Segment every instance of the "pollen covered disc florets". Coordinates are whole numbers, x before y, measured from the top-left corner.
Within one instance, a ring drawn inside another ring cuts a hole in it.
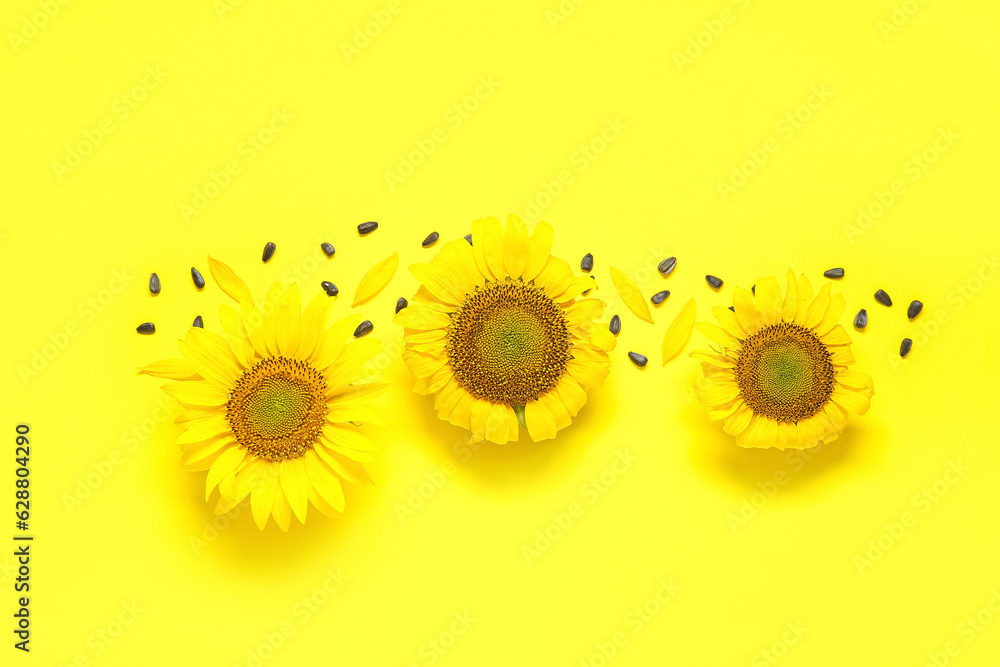
[[[835,372],[830,352],[813,331],[792,323],[782,322],[765,327],[744,341],[737,362],[735,377],[743,398],[755,414],[762,414],[776,421],[794,423],[812,416],[821,410],[832,394],[835,382]]]
[[[242,373],[232,388],[226,408],[226,417],[239,444],[258,457],[272,461],[293,459],[301,456],[320,438],[328,408],[325,396],[326,382],[321,373],[303,360],[279,356],[265,358]]]
[[[543,288],[506,277],[500,281],[488,282],[468,295],[452,315],[446,336],[446,349],[449,363],[459,384],[477,398],[513,406],[523,405],[553,389],[565,372],[571,344],[568,325],[562,309],[545,292]]]

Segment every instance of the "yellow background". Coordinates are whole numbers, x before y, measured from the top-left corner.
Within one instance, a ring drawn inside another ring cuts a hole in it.
[[[1000,604],[997,394],[998,281],[997,126],[1000,6],[987,0],[802,2],[409,2],[281,3],[259,1],[146,3],[16,1],[0,12],[3,170],[0,265],[4,302],[4,489],[12,485],[14,424],[32,425],[33,641],[30,657],[11,648],[12,558],[0,556],[6,664],[188,665],[346,665],[927,665],[988,665],[1000,657]],[[416,396],[398,356],[400,329],[391,323],[393,303],[417,287],[405,267],[364,311],[391,352],[379,359],[393,388],[380,402],[392,425],[367,428],[381,447],[371,488],[348,488],[346,515],[258,533],[245,506],[215,533],[202,475],[180,471],[175,428],[155,379],[134,374],[146,362],[177,355],[175,341],[198,313],[215,332],[223,295],[214,282],[197,294],[187,272],[210,254],[231,264],[259,294],[275,279],[299,279],[309,295],[330,279],[343,290],[333,314],[346,314],[360,275],[395,250],[405,266],[432,257],[419,243],[432,230],[448,240],[468,233],[473,218],[511,212],[555,225],[555,253],[575,263],[592,251],[601,295],[624,320],[611,377],[555,441],[462,449],[464,433],[435,418],[430,398]],[[867,331],[854,337],[859,367],[875,378],[874,407],[837,441],[807,456],[739,450],[695,402],[690,388],[700,371],[687,355],[661,368],[658,348],[666,327],[687,298],[696,297],[700,319],[761,276],[793,268],[815,278],[834,265],[847,268],[845,325],[861,306],[871,314]],[[635,277],[645,293],[672,291],[649,326],[623,309],[608,279],[611,265]],[[196,216],[181,212],[232,160],[241,168]],[[242,144],[271,124],[276,109],[294,116],[255,154]],[[385,177],[430,140],[435,147],[400,184]],[[103,127],[100,140],[68,173],[56,166]],[[344,50],[377,17],[385,23],[363,48]],[[754,172],[726,198],[719,191],[735,169]],[[894,201],[862,228],[857,211],[890,199]],[[552,523],[576,502],[583,510],[566,529]],[[525,557],[545,530],[557,537],[536,557]],[[667,279],[652,269],[671,254],[680,260]],[[915,297],[927,305],[913,324],[904,309]],[[667,602],[656,601],[661,581],[681,587]],[[144,283],[158,271],[164,292],[153,299]],[[627,361],[629,349],[651,357],[644,371]],[[903,336],[916,340],[908,360],[897,362]],[[349,577],[334,593],[322,587],[337,571]],[[871,298],[879,287],[897,303],[887,310]],[[362,239],[354,227],[367,219],[382,225]],[[411,516],[399,512],[420,493],[429,496]],[[726,280],[720,294],[705,286],[707,272]],[[133,327],[151,319],[157,334],[139,337]],[[279,248],[269,265],[259,261],[268,240]],[[335,259],[319,256],[320,240],[337,246]],[[596,495],[589,479],[614,480]],[[764,148],[766,163],[742,165]]]

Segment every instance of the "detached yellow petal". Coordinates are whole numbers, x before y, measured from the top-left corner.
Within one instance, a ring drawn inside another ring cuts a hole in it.
[[[690,339],[697,316],[696,300],[692,298],[684,305],[667,330],[662,343],[662,364],[664,365],[682,351]]]
[[[377,264],[363,277],[356,290],[352,306],[355,307],[368,301],[382,290],[393,277],[398,267],[399,261],[399,254],[395,252],[387,258]]]
[[[647,304],[635,282],[621,271],[611,266],[610,272],[613,282],[619,295],[631,312],[641,319],[649,323],[655,323],[651,315]]]
[[[225,293],[236,301],[241,302],[245,301],[251,305],[254,305],[254,299],[251,291],[245,282],[237,276],[235,272],[226,264],[213,258],[208,255],[208,260],[211,274],[220,287]]]
[[[185,359],[168,359],[149,364],[139,369],[139,373],[161,378],[175,380],[184,380],[195,379],[199,377],[198,373],[190,362]]]

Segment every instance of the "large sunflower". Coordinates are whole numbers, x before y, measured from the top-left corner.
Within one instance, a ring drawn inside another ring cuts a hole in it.
[[[274,282],[259,311],[248,288],[227,265],[209,258],[212,273],[224,291],[237,301],[239,310],[224,304],[219,310],[225,337],[193,326],[178,344],[183,358],[155,362],[140,371],[173,381],[162,387],[186,409],[175,422],[185,431],[178,437],[184,469],[207,470],[206,500],[217,485],[221,495],[215,510],[217,514],[230,510],[249,495],[252,513],[260,530],[272,514],[283,531],[288,529],[292,512],[304,523],[309,502],[329,517],[345,509],[341,478],[357,483],[372,483],[361,463],[372,460],[373,444],[352,422],[382,422],[368,403],[389,385],[357,382],[371,373],[364,366],[383,346],[373,338],[350,339],[362,316],[353,314],[326,328],[333,299],[322,293],[313,299],[302,313],[298,284],[285,288]]]
[[[422,284],[414,298],[416,303],[397,313],[395,322],[405,327],[404,361],[416,380],[414,390],[421,394],[436,394],[435,406],[440,418],[472,431],[472,443],[485,439],[501,444],[517,439],[519,423],[535,441],[554,437],[557,431],[569,425],[585,403],[588,390],[603,383],[611,367],[607,352],[615,347],[615,336],[595,321],[603,313],[604,303],[595,298],[577,298],[596,285],[588,276],[576,276],[566,261],[550,255],[554,231],[548,223],[539,222],[530,238],[522,218],[511,214],[505,227],[493,216],[473,222],[471,243],[460,239],[445,244],[429,264],[414,264],[409,269]]]
[[[856,362],[851,351],[851,340],[843,326],[838,323],[847,304],[841,294],[832,294],[829,282],[815,296],[808,278],[787,272],[788,288],[783,296],[777,277],[762,278],[756,283],[755,294],[738,287],[734,290],[734,311],[719,306],[712,310],[720,325],[701,322],[696,327],[722,348],[718,351],[696,351],[690,355],[703,361],[704,378],[694,389],[712,419],[724,419],[724,431],[735,436],[737,444],[744,447],[806,448],[835,440],[847,425],[848,413],[866,414],[874,388],[869,375],[849,369]]]

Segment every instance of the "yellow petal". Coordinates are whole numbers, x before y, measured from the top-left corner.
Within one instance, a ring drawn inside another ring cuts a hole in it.
[[[485,428],[485,438],[488,440],[497,444],[506,444],[509,438],[509,418],[508,405],[498,404],[491,404],[487,412]]]
[[[275,332],[276,343],[281,354],[287,357],[296,357],[301,339],[301,304],[299,288],[297,283],[293,283],[287,290],[282,298],[279,310]]]
[[[737,286],[734,288],[733,297],[733,303],[736,315],[741,326],[748,335],[752,335],[758,331],[762,325],[762,318],[754,302],[750,291]]]
[[[280,476],[281,487],[293,512],[300,522],[305,523],[308,505],[309,480],[302,459],[298,458],[283,461],[281,465]]]
[[[365,303],[377,294],[387,285],[394,275],[399,263],[399,254],[396,252],[374,266],[363,278],[356,289],[352,307]]]
[[[544,267],[549,259],[554,235],[553,229],[549,223],[542,221],[537,224],[528,242],[528,258],[521,275],[524,281],[527,282],[535,278]]]
[[[827,346],[837,346],[850,345],[852,341],[845,328],[841,325],[837,324],[829,331],[820,337],[821,342]]]
[[[573,283],[575,279],[572,269],[566,261],[560,258],[550,256],[546,264],[534,279],[534,284],[543,288],[551,299],[564,293]]]
[[[831,296],[825,313],[821,321],[816,325],[815,330],[818,336],[822,337],[834,328],[838,323],[843,314],[846,307],[846,300],[843,294],[838,293]]]
[[[740,340],[745,339],[748,335],[743,329],[737,317],[735,312],[721,306],[716,306],[712,308],[712,313],[723,329],[732,336]]]
[[[423,305],[415,304],[405,308],[395,315],[393,322],[397,324],[411,329],[426,330],[443,329],[450,325],[451,321],[450,316]]]
[[[760,312],[763,326],[774,324],[781,320],[783,307],[781,288],[776,277],[769,276],[758,279],[755,290],[756,309]]]
[[[165,384],[161,388],[180,403],[193,406],[218,406],[225,405],[229,399],[229,391],[216,383],[207,381],[179,381]]]
[[[613,283],[619,295],[625,304],[634,315],[647,322],[654,323],[647,304],[635,282],[621,271],[611,266],[610,271]]]
[[[740,341],[727,331],[717,325],[707,322],[699,322],[694,326],[700,333],[712,341],[724,346],[731,348],[740,348]]]
[[[411,274],[438,299],[445,303],[453,306],[462,302],[465,297],[465,291],[448,272],[447,267],[441,262],[435,263],[429,264],[414,264],[409,267]]]
[[[518,215],[509,214],[504,237],[503,250],[503,262],[507,274],[513,278],[521,277],[528,260],[528,235],[526,226]]]
[[[787,288],[782,307],[782,320],[786,322],[794,322],[798,306],[798,282],[793,271],[788,270],[786,274]]]
[[[585,362],[575,358],[569,361],[566,366],[567,373],[585,389],[593,388],[603,384],[609,372],[609,367],[606,365],[598,365],[593,363]]]
[[[266,344],[263,332],[263,317],[259,310],[245,301],[240,303],[240,314],[242,322],[248,338],[258,355],[262,357],[267,356],[269,351]]]
[[[443,245],[440,252],[440,256],[451,267],[455,274],[453,277],[463,294],[473,291],[475,287],[485,284],[485,279],[477,267],[473,248],[463,239],[456,239]]]
[[[149,364],[139,369],[139,373],[161,378],[175,380],[182,380],[195,379],[200,377],[198,373],[189,361],[182,359],[168,359]]]
[[[689,356],[721,368],[734,368],[736,365],[736,360],[730,357],[722,355],[712,354],[707,351],[692,351]]]
[[[178,346],[183,356],[198,370],[199,374],[207,380],[215,382],[224,387],[230,387],[234,385],[236,379],[240,374],[237,368],[235,358],[228,360],[207,355],[186,340],[178,340]],[[192,329],[201,330],[196,328]]]
[[[283,532],[287,532],[290,526],[292,510],[286,495],[279,484],[275,491],[275,496],[272,508],[272,514],[276,523]]]
[[[251,510],[258,528],[263,530],[271,513],[274,503],[275,496],[279,486],[278,464],[267,462],[257,483],[251,492]]]
[[[740,393],[740,388],[735,382],[731,381],[714,380],[694,385],[695,392],[701,403],[706,406],[720,406],[730,404]]]
[[[830,302],[830,294],[833,286],[827,282],[822,288],[807,310],[801,322],[802,326],[812,329],[819,325],[826,313]]]
[[[206,491],[205,498],[207,501],[212,492],[222,479],[235,471],[242,462],[246,454],[245,448],[241,447],[230,447],[221,453],[212,465],[206,479]]]
[[[303,457],[305,470],[312,489],[327,503],[338,511],[343,513],[345,506],[345,499],[340,479],[328,465],[313,450],[308,450]]]
[[[805,274],[800,274],[796,290],[797,294],[796,314],[794,321],[800,324],[804,321],[806,312],[812,303],[813,297],[813,291],[812,286]]]
[[[666,331],[661,347],[662,359],[662,365],[666,365],[669,361],[682,351],[690,339],[697,316],[697,309],[695,299],[691,298],[681,309]]]
[[[533,441],[553,438],[556,434],[556,429],[553,417],[546,407],[537,400],[531,400],[525,406],[525,421],[529,434]]]
[[[504,243],[504,228],[496,217],[487,217],[480,237],[473,236],[474,247],[482,245],[485,258],[493,275],[500,281],[507,275],[503,261]]]
[[[230,346],[235,357],[244,368],[248,368],[253,365],[255,358],[255,352],[254,347],[250,340],[240,315],[235,309],[225,304],[219,307],[220,318]]]
[[[573,327],[591,323],[601,316],[605,307],[605,303],[597,299],[581,299],[563,309],[563,314],[566,318],[568,326]]]
[[[830,399],[845,409],[860,415],[864,415],[870,409],[870,399],[866,393],[835,385],[833,392]]]
[[[281,306],[281,298],[284,293],[280,282],[274,282],[269,289],[262,307],[262,329],[264,342],[270,354],[274,356],[281,355],[277,343],[277,333],[279,317]]]
[[[843,371],[836,374],[835,378],[838,383],[856,390],[864,391],[870,396],[874,393],[873,386],[873,382],[871,376],[866,373],[858,371]]]
[[[208,260],[211,274],[223,292],[238,302],[245,302],[252,306],[254,305],[254,299],[252,293],[246,283],[236,275],[236,273],[227,265],[220,261],[216,260],[209,256]]]
[[[585,405],[587,398],[586,393],[579,383],[571,377],[565,376],[561,378],[556,386],[556,390],[562,403],[567,409],[572,417],[576,416],[581,408]]]
[[[496,228],[499,228],[499,221],[495,218],[481,218],[472,222],[472,246],[474,257],[477,267],[479,273],[489,280],[496,280],[499,276],[495,276],[486,257],[487,239],[488,236],[496,236]],[[500,237],[502,240],[502,229],[500,229]],[[489,227],[490,231],[486,231]]]
[[[322,339],[334,300],[324,293],[320,293],[312,299],[301,318],[301,337],[297,355],[301,358],[310,359]]]
[[[362,464],[358,463],[340,455],[323,446],[319,446],[314,449],[323,461],[339,476],[352,482],[361,485],[372,485],[374,483]]]

